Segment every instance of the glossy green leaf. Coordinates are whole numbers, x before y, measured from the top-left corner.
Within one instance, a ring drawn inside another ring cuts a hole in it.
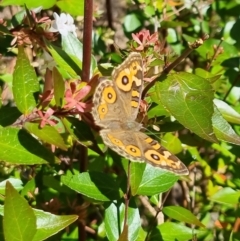
[[[215,99],[214,98],[214,103],[226,121],[227,121],[234,124],[240,124],[240,114],[236,111],[230,106],[225,102],[221,100]]]
[[[64,78],[78,78],[78,74],[80,73],[80,69],[78,65],[74,62],[68,54],[60,48],[49,44],[48,47],[48,49],[52,55],[52,56],[56,63],[59,71]]]
[[[56,0],[41,0],[41,3],[37,2],[39,1],[25,0],[3,0],[0,5],[4,6],[11,5],[25,5],[25,3],[28,8],[36,8],[40,6],[41,5],[44,9],[49,8],[50,8],[55,5]]]
[[[22,181],[16,178],[9,178],[1,182],[0,183],[0,194],[5,195],[6,187],[6,182],[10,182],[14,188],[15,189],[18,191],[22,190],[23,188],[22,184],[23,185]]]
[[[78,219],[78,215],[62,215],[60,216],[45,212],[41,210],[33,209],[34,212],[37,218],[37,231],[33,239],[30,240],[36,241],[45,240],[50,237],[67,227]]]
[[[141,183],[142,177],[143,174],[146,166],[144,165],[142,165],[136,162],[131,162],[130,167],[130,178],[131,192],[134,197],[137,194],[140,183]]]
[[[229,187],[228,187],[220,189],[217,193],[208,198],[211,200],[218,203],[233,206],[239,204],[240,200],[240,191],[236,191]]]
[[[78,175],[70,175],[62,176],[62,181],[65,185],[74,190],[92,199],[100,201],[108,201],[118,199],[120,198],[119,187],[119,185],[117,184],[115,179],[109,175],[99,172],[86,172]]]
[[[179,221],[184,222],[190,224],[196,225],[201,227],[205,227],[196,217],[193,213],[186,209],[182,207],[178,206],[167,206],[163,208],[163,213],[169,217]]]
[[[31,207],[29,206],[27,201],[23,197],[22,198],[9,182],[6,182],[6,192],[4,208],[4,212],[3,225],[5,240],[8,241],[18,240],[19,241],[33,240],[33,238],[36,232],[36,217]]]
[[[212,123],[211,119],[214,111],[213,108],[213,90],[210,84],[207,80],[195,75],[187,73],[178,73],[169,75],[163,82],[157,83],[156,87],[157,93],[162,103],[171,114],[183,125],[201,137],[212,142],[216,142],[217,140],[213,133]]]
[[[78,71],[79,72],[75,72],[80,76],[81,76],[82,62],[82,44],[78,39],[78,38],[71,33],[67,34],[69,35],[63,35],[62,38],[62,43],[63,51],[65,51],[65,52],[72,61],[70,61],[68,62],[70,66],[74,69]],[[78,69],[76,69],[75,65],[79,66],[78,67]]]
[[[57,1],[56,5],[63,11],[75,16],[83,16],[84,10],[84,0],[59,0],[61,1]]]
[[[47,125],[46,125],[42,128],[40,128],[38,123],[33,123],[27,122],[24,124],[24,128],[30,133],[33,134],[39,138],[41,140],[49,144],[55,145],[56,146],[64,150],[67,150],[68,148],[63,138],[54,127]]]
[[[217,108],[215,106],[214,110],[214,114],[212,118],[212,120],[214,132],[218,139],[224,141],[238,145],[240,145],[240,136],[238,136],[231,126],[223,117]]]
[[[45,164],[49,162],[55,162],[55,158],[53,154],[49,150],[45,148],[33,137],[24,130],[19,130],[15,128],[6,128],[4,129],[0,129],[0,148],[1,150],[0,155],[0,159],[6,162],[14,164],[25,165]]]
[[[171,133],[166,133],[161,139],[161,144],[169,151],[173,154],[177,154],[181,152],[182,151],[182,147],[181,142],[178,137],[174,135]]]
[[[65,83],[62,76],[56,68],[53,68],[52,77],[53,75],[54,87],[54,96],[57,107],[62,107],[64,103],[64,97],[65,87]]]
[[[159,105],[156,106],[150,109],[147,113],[149,119],[161,116],[168,116],[169,114],[163,106],[159,104]]]
[[[78,66],[82,67],[83,50],[83,46],[82,44],[77,37],[72,34],[68,34],[70,35],[66,35],[62,36],[62,42],[63,50],[71,56],[71,57],[74,61],[74,62],[78,64]],[[91,57],[91,64],[90,71],[91,69],[90,76],[92,76],[95,69],[97,65],[95,57],[92,54]]]
[[[181,241],[192,240],[193,232],[193,230],[190,228],[180,224],[176,223],[169,222],[165,222],[157,227],[153,232],[151,235],[150,240],[153,241],[176,241],[174,240]],[[198,230],[194,230],[194,234],[195,233],[198,234],[199,232]]]
[[[18,53],[17,60],[15,68],[13,75],[13,84],[12,88],[15,102],[16,102],[16,105],[21,112],[26,115],[30,113],[36,106],[36,98],[38,94],[39,90],[39,85],[37,77],[35,71],[32,66],[31,66],[27,57],[24,49],[21,45],[18,49]]]
[[[138,17],[135,13],[130,13],[132,14],[129,14],[125,17],[123,25],[124,25],[126,31],[128,32],[132,32],[141,26],[141,23]]]
[[[141,165],[146,165],[146,167],[143,173],[141,182],[137,191],[138,192],[134,191],[139,195],[145,195],[150,196],[164,192],[165,192],[171,188],[178,179],[178,176],[177,176],[172,173],[156,167],[154,167],[148,164],[138,164]]]
[[[124,218],[125,214],[125,205],[122,203],[113,202],[107,206],[105,210],[105,215],[104,220],[106,232],[109,241],[115,241],[119,238],[123,231]],[[141,222],[138,208],[137,208],[135,203],[132,199],[128,208],[128,218],[127,222],[128,226],[128,240],[131,241],[137,240],[138,234],[141,226]],[[126,229],[124,234],[125,236],[126,234]],[[120,226],[120,231],[119,229]]]

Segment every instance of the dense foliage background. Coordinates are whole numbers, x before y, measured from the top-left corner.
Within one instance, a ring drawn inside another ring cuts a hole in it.
[[[224,1],[174,1],[148,0],[118,1],[64,0],[60,1],[2,0],[1,4],[0,47],[1,56],[0,69],[0,134],[1,240],[111,240],[161,240],[168,241],[203,240],[240,240],[240,211],[239,206],[240,190],[240,124],[240,89],[239,72],[240,24],[239,20],[240,4],[236,0]],[[92,96],[101,76],[110,76],[113,68],[122,62],[130,52],[140,52],[143,58],[145,87],[142,98],[139,117],[149,135],[158,140],[170,151],[181,159],[189,169],[189,176],[180,178],[174,174],[149,165],[129,162],[104,146],[98,134],[99,128],[95,125],[91,115]]]

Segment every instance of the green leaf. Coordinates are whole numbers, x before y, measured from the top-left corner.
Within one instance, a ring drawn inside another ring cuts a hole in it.
[[[7,126],[9,126],[15,122],[22,114],[16,107],[3,106],[0,110],[0,125],[4,127]]]
[[[234,124],[240,124],[240,114],[236,111],[230,106],[225,102],[221,100],[215,99],[214,98],[214,103],[226,121],[227,121]]]
[[[136,162],[131,162],[130,167],[130,178],[131,192],[134,197],[137,194],[139,186],[140,185],[142,180],[142,176],[146,167],[146,165],[142,165]]]
[[[83,16],[84,10],[84,0],[59,0],[61,1],[57,1],[56,5],[63,11],[75,16]]]
[[[41,3],[37,2],[39,1],[25,0],[3,0],[0,5],[4,6],[13,5],[22,5],[27,4],[25,5],[29,8],[35,8],[40,6],[40,5],[45,9],[50,8],[55,5],[56,1],[57,0],[41,0]]]
[[[104,173],[98,172],[87,172],[77,175],[70,175],[62,176],[62,181],[65,185],[74,190],[92,199],[100,201],[108,201],[118,199],[120,198],[119,187],[119,186],[114,178]]]
[[[79,218],[77,215],[62,215],[60,216],[45,212],[41,210],[33,209],[34,212],[37,218],[37,231],[33,239],[30,239],[34,241],[45,240],[53,235],[57,233],[61,230],[67,227],[74,222]]]
[[[72,34],[70,34],[62,36],[62,46],[64,51],[69,54],[69,55],[74,61],[74,62],[78,64],[78,66],[82,67],[83,48],[82,44],[77,37]],[[91,65],[90,69],[91,71],[90,76],[92,76],[97,64],[95,57],[92,54],[91,57]]]
[[[167,76],[167,78],[163,82],[157,83],[156,87],[157,93],[162,103],[171,114],[183,125],[201,137],[212,142],[217,142],[217,140],[213,133],[212,123],[211,119],[213,114],[213,90],[210,84],[207,80],[195,75],[181,72],[182,73],[172,74]]]
[[[133,14],[129,14],[125,17],[124,22],[123,24],[126,31],[128,32],[132,32],[134,31],[141,26],[141,23],[138,17],[135,13],[131,13]]]
[[[169,217],[179,221],[184,222],[189,224],[193,224],[201,227],[205,227],[195,216],[193,213],[186,209],[182,207],[178,206],[167,206],[163,208],[163,213]]]
[[[51,152],[43,147],[39,142],[24,130],[20,130],[13,128],[6,128],[4,129],[0,129],[0,148],[1,150],[0,155],[0,159],[7,162],[14,164],[25,165],[45,164],[48,162],[54,162],[55,158]]]
[[[6,187],[6,182],[10,182],[14,188],[18,191],[22,190],[23,188],[22,184],[23,185],[22,181],[16,178],[9,178],[1,182],[0,183],[0,194],[5,195]]]
[[[106,232],[109,241],[117,241],[123,231],[124,218],[125,214],[125,205],[122,203],[120,203],[113,202],[107,206],[105,210],[105,215],[104,220]],[[130,204],[128,208],[128,218],[127,222],[128,228],[128,240],[131,241],[137,240],[138,234],[141,226],[141,222],[138,208],[136,206],[135,202],[132,200],[130,200]],[[125,236],[126,234],[126,228],[125,230]],[[120,226],[120,231],[119,229]]]
[[[6,182],[6,194],[4,208],[4,212],[3,225],[5,240],[8,241],[18,240],[19,241],[33,240],[33,238],[36,232],[36,217],[32,209],[28,204],[28,203],[23,197],[22,198],[9,182]]]
[[[67,130],[72,136],[72,137],[83,145],[87,147],[92,145],[94,143],[90,141],[92,140],[93,142],[94,138],[94,137],[90,128],[85,122],[81,121],[77,118],[72,117],[68,117],[63,119],[63,122]]]
[[[56,68],[53,68],[52,77],[53,75],[54,87],[54,96],[57,107],[62,107],[64,102],[63,99],[64,101],[65,84],[65,83],[62,76]]]
[[[59,71],[64,78],[76,78],[80,77],[78,75],[81,71],[79,67],[66,52],[61,49],[61,48],[48,44],[48,49],[52,55],[52,56],[56,63]]]
[[[151,235],[150,240],[153,241],[181,241],[192,240],[193,232],[193,230],[192,229],[187,227],[180,224],[169,222],[165,222],[157,227],[153,232]],[[199,232],[198,230],[194,230],[194,233],[198,233]]]
[[[149,119],[161,116],[168,116],[169,114],[163,106],[159,104],[159,105],[156,106],[150,109],[147,113]]]
[[[214,110],[214,114],[212,118],[213,127],[215,135],[216,135],[219,140],[225,141],[238,145],[240,145],[240,136],[238,136],[232,128],[230,124],[225,120],[217,108],[215,106]]]
[[[39,138],[41,140],[49,144],[55,145],[56,146],[64,150],[67,150],[68,148],[64,141],[63,137],[61,136],[55,128],[51,126],[45,125],[44,128],[40,128],[38,123],[33,123],[27,122],[24,124],[24,128],[29,131],[29,133],[33,134]]]
[[[152,196],[152,195],[161,193],[165,192],[171,188],[178,179],[178,176],[177,176],[172,173],[150,165],[149,164],[146,165],[146,164],[138,163],[138,165],[145,165],[147,166],[146,167],[143,173],[141,182],[137,191],[138,192],[134,191],[139,195],[143,195]]]
[[[223,188],[216,193],[210,197],[208,198],[211,200],[218,203],[223,204],[230,206],[234,206],[239,204],[240,198],[240,191],[236,191],[229,187],[225,187],[227,188]]]
[[[26,115],[30,113],[36,106],[36,98],[39,91],[39,85],[37,77],[35,72],[33,68],[30,64],[28,59],[22,46],[21,45],[18,49],[18,53],[17,60],[15,68],[13,75],[13,84],[12,88],[14,97],[14,99],[18,108],[22,113]]]
[[[182,147],[181,142],[178,137],[174,135],[171,133],[166,133],[161,139],[161,144],[168,150],[173,154],[177,154],[181,152],[182,151]]]

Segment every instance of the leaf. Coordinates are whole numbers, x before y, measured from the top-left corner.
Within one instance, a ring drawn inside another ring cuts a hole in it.
[[[131,13],[133,14],[129,14],[125,17],[124,22],[123,24],[126,31],[128,32],[132,32],[141,26],[141,23],[138,17],[135,13]]]
[[[26,0],[3,0],[0,5],[4,6],[11,5],[22,5],[27,4],[25,5],[29,8],[35,8],[40,6],[38,5],[40,5],[45,9],[50,8],[55,5],[56,0],[41,0],[41,5],[38,1]]]
[[[171,241],[175,240],[180,241],[192,240],[193,232],[193,230],[192,229],[177,223],[167,222],[165,222],[157,227],[152,233],[150,239],[152,241]],[[195,235],[196,234],[201,233],[197,230],[194,230]]]
[[[36,217],[32,209],[28,204],[26,200],[18,194],[18,193],[8,181],[6,184],[6,194],[4,208],[4,212],[3,225],[5,240],[8,241],[18,240],[19,241],[33,240],[33,238],[36,232]]]
[[[57,1],[56,4],[61,10],[75,16],[83,16],[84,10],[84,0],[59,0],[61,1]]]
[[[18,191],[22,190],[23,188],[22,184],[23,186],[23,184],[21,180],[14,178],[9,178],[1,182],[0,183],[0,194],[5,195],[6,187],[6,183],[9,182],[11,183],[15,190],[16,189]]]
[[[33,123],[27,122],[24,124],[24,128],[30,132],[30,133],[35,135],[36,136],[41,140],[49,144],[55,145],[56,146],[64,150],[67,150],[68,148],[64,141],[63,137],[61,136],[55,128],[51,126],[45,125],[44,128],[40,128],[38,123]]]
[[[73,61],[69,55],[60,48],[52,45],[48,44],[48,49],[50,52],[57,65],[57,67],[59,71],[64,78],[78,78],[78,75],[80,72],[81,71],[78,65]]]
[[[218,203],[223,204],[230,206],[234,206],[239,204],[240,198],[240,191],[236,191],[229,187],[228,187],[220,189],[217,193],[216,193],[209,197],[210,200]]]
[[[193,213],[186,209],[182,207],[178,206],[167,206],[163,208],[163,213],[169,217],[179,221],[184,222],[189,224],[193,224],[201,227],[205,227],[195,216]]]
[[[67,227],[78,219],[78,215],[62,215],[60,216],[45,212],[41,210],[33,209],[34,212],[37,218],[37,231],[33,239],[30,239],[34,241],[45,240],[53,235],[57,233],[61,230]]]
[[[161,116],[168,116],[169,114],[166,110],[162,105],[158,104],[158,105],[150,109],[147,113],[149,119]],[[155,98],[153,96],[155,95],[150,96],[154,98],[151,98],[151,99]]]
[[[173,154],[177,154],[181,152],[182,151],[182,147],[181,142],[178,137],[174,135],[171,133],[166,133],[163,137],[162,139],[161,137],[161,144],[168,150]]]
[[[234,124],[240,124],[240,114],[236,111],[230,106],[225,102],[221,100],[215,99],[214,98],[214,103],[226,121],[227,121]]]
[[[70,34],[62,36],[62,46],[64,51],[69,54],[69,56],[75,61],[73,62],[77,63],[79,67],[80,65],[82,68],[83,46],[82,44],[77,37],[72,34]],[[91,69],[90,78],[93,74],[94,70],[97,66],[96,60],[94,56],[92,54],[91,57],[91,64],[90,71]]]
[[[138,190],[139,186],[140,185],[142,180],[142,176],[146,167],[146,165],[142,165],[136,162],[131,162],[130,167],[130,180],[131,192],[133,196],[137,195]]]
[[[98,146],[95,138],[89,125],[88,125],[84,122],[79,120],[78,118],[72,117],[66,117],[68,118],[63,118],[62,121],[65,127],[74,140],[91,149],[97,153],[101,155],[102,155],[102,151],[101,150]]]
[[[225,141],[238,145],[240,145],[240,136],[238,136],[232,128],[230,124],[225,120],[217,108],[215,106],[214,111],[214,113],[212,119],[213,126],[214,132],[218,139],[224,141]]]
[[[48,162],[55,162],[55,158],[51,152],[43,147],[39,142],[24,130],[19,130],[15,128],[6,128],[4,129],[0,129],[0,148],[1,150],[0,155],[0,159],[4,161],[9,163],[22,165],[27,164],[25,165],[45,164]]]
[[[3,126],[3,127],[12,125],[22,114],[16,107],[3,106],[0,110],[0,125]]]
[[[165,107],[181,124],[201,137],[212,142],[217,142],[217,140],[213,133],[213,131],[211,119],[214,111],[213,106],[213,90],[210,84],[207,80],[195,75],[181,72],[181,73],[174,74],[168,75],[166,79],[162,82],[156,84],[156,90],[161,102]]]
[[[22,46],[18,46],[18,55],[16,64],[15,69],[13,75],[13,84],[12,88],[14,97],[14,99],[19,110],[25,115],[29,114],[36,106],[36,98],[39,91],[39,85],[37,77],[35,72],[33,68],[30,64],[28,59]]]
[[[107,236],[109,241],[114,241],[118,240],[121,235],[121,239],[122,241],[125,234],[126,236],[126,231],[128,231],[128,239],[129,241],[133,241],[137,239],[139,231],[141,227],[141,222],[138,208],[137,208],[135,203],[132,199],[128,208],[128,222],[127,220],[128,229],[125,228],[124,232],[122,235],[123,229],[124,220],[125,212],[125,206],[123,203],[119,203],[113,202],[106,207],[105,209],[105,213],[104,222]]]
[[[63,105],[64,96],[65,88],[65,84],[63,78],[57,69],[54,66],[52,74],[54,83],[54,96],[57,107],[60,107],[60,109]]]
[[[98,172],[86,172],[78,175],[70,175],[62,176],[61,180],[62,180],[63,184],[76,191],[92,199],[100,201],[108,201],[118,199],[120,198],[119,190],[119,186],[114,178],[104,173]]]
[[[172,173],[156,167],[154,167],[148,164],[144,164],[138,163],[138,165],[146,165],[146,167],[143,173],[141,182],[137,191],[138,192],[134,191],[139,195],[143,195],[152,196],[152,195],[161,193],[165,192],[171,188],[178,179],[178,178],[179,177]]]

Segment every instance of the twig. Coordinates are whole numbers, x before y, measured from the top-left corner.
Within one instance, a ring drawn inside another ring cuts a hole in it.
[[[204,41],[208,39],[208,35],[206,35],[202,38],[200,38],[195,41],[196,42],[190,43],[189,44],[189,48],[185,50],[186,51],[173,62],[165,68],[159,77],[161,77],[167,74],[174,68],[184,59],[195,49],[202,45],[204,42]],[[157,78],[151,82],[147,85],[143,91],[142,95],[142,99],[144,99],[144,98],[151,87],[154,86],[155,82],[160,79],[158,78]]]
[[[151,221],[150,224],[150,228],[147,233],[145,240],[146,241],[150,240],[149,239],[149,237],[154,227],[154,223],[157,218],[158,214],[163,211],[162,210],[162,209],[165,202],[167,198],[170,193],[171,189],[166,193],[166,194],[163,200],[162,201],[160,206],[156,212],[155,216],[154,217]]]

